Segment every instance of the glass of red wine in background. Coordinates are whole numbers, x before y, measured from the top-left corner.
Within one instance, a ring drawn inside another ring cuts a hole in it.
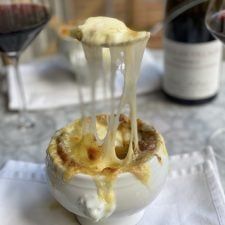
[[[49,2],[45,0],[0,0],[0,51],[8,57],[14,66],[16,79],[22,107],[17,115],[9,115],[7,118],[0,122],[1,130],[4,131],[0,136],[0,141],[4,144],[15,146],[39,143],[49,136],[49,132],[53,126],[53,123],[51,119],[39,113],[28,113],[26,109],[26,102],[24,90],[19,71],[18,66],[20,56],[23,52],[35,38],[45,26],[51,18],[51,12]]]
[[[225,0],[211,0],[208,9],[205,20],[206,24],[206,25],[208,29],[214,37],[221,41],[224,45],[225,43]],[[209,140],[209,143],[213,148],[215,152],[217,157],[221,160],[225,162],[225,125],[224,123],[223,127],[217,129],[211,136]]]

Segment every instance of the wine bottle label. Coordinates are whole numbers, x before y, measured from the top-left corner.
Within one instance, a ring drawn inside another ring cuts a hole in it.
[[[187,100],[199,100],[207,98],[212,96],[216,94],[218,90],[219,86],[220,69],[221,65],[222,51],[222,44],[217,40],[209,42],[204,43],[190,44],[177,42],[166,39],[164,40],[165,52],[165,75],[163,81],[163,88],[165,92],[174,97]]]

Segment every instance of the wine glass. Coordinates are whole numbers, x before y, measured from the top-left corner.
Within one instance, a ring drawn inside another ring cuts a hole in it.
[[[225,0],[211,0],[206,14],[205,22],[208,29],[212,34],[213,36],[219,40],[224,44],[225,44]],[[225,126],[218,129],[213,133],[209,139],[209,145],[211,145],[215,151],[216,156],[220,159],[220,160],[225,161],[225,150],[224,152],[225,144]]]
[[[51,119],[39,113],[28,113],[26,107],[26,102],[23,84],[19,71],[19,59],[21,54],[29,45],[46,25],[51,17],[50,3],[46,0],[0,0],[0,13],[1,17],[0,24],[0,52],[8,57],[12,64],[15,72],[15,77],[18,88],[18,92],[22,106],[17,115],[10,115],[0,123],[1,130],[4,131],[0,136],[0,140],[1,144],[11,145],[15,147],[22,145],[25,145],[39,143],[49,136],[49,132],[54,125]]]

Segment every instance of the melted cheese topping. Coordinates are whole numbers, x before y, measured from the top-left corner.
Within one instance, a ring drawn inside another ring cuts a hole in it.
[[[82,125],[89,126],[91,123],[91,118],[85,118],[82,120],[77,120],[58,131],[51,140],[48,150],[48,152],[56,164],[60,164],[64,166],[64,171],[66,172],[70,169],[77,168],[77,172],[93,175],[107,175],[114,176],[115,174],[129,170],[131,165],[133,167],[138,167],[141,160],[142,164],[155,154],[157,154],[157,150],[162,142],[160,135],[151,127],[146,125],[139,119],[137,123],[139,140],[138,144],[140,151],[138,157],[129,164],[125,164],[123,160],[125,159],[129,149],[131,126],[131,121],[125,115],[121,115],[119,119],[119,124],[115,136],[115,149],[114,149],[116,156],[119,160],[117,161],[111,160],[105,161],[104,156],[103,146],[99,145],[94,135],[90,133],[82,134]],[[108,125],[109,116],[103,115],[98,115],[96,121],[97,133],[102,140],[106,137],[109,124]],[[66,175],[68,179],[75,174],[71,173]]]

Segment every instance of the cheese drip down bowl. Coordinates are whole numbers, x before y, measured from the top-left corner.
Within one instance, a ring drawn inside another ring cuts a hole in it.
[[[84,137],[84,142],[80,141],[80,145],[73,143],[74,139],[78,138],[79,128],[80,120],[75,121],[57,132],[52,139],[47,151],[46,164],[48,183],[52,194],[61,205],[71,212],[75,214],[82,225],[116,225],[120,224],[125,225],[135,225],[142,218],[145,208],[154,200],[161,190],[166,179],[168,171],[168,157],[164,141],[161,135],[152,127],[139,120],[137,122],[138,126],[139,144],[140,150],[136,157],[133,161],[126,164],[126,157],[123,151],[127,151],[126,140],[121,143],[121,137],[129,138],[130,120],[125,116],[121,114],[117,134],[115,149],[119,158],[118,163],[102,162],[103,158],[95,148],[94,154],[89,154],[90,146],[86,145]],[[107,115],[98,115],[96,122],[97,131],[100,137],[106,136]],[[87,154],[78,154],[73,152],[82,151],[86,151]],[[68,140],[72,139],[72,145]],[[71,152],[71,146],[75,148]],[[91,143],[92,147],[97,145]],[[63,142],[64,137],[67,141]],[[97,153],[98,157],[93,156]],[[81,144],[86,147],[80,147]],[[88,125],[88,117],[86,121]]]

